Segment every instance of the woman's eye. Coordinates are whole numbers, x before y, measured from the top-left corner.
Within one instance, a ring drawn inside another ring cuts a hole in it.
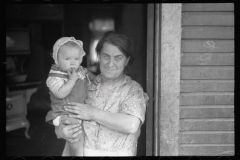
[[[104,60],[105,59],[109,59],[109,56],[105,55],[103,55]]]
[[[65,58],[65,60],[69,60],[69,58]]]
[[[119,56],[115,58],[117,61],[121,60],[122,58],[122,56]]]

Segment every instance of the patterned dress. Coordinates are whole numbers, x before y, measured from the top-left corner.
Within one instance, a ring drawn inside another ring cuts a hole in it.
[[[85,102],[93,106],[105,111],[112,113],[122,113],[135,116],[141,120],[141,124],[136,133],[130,134],[123,133],[112,130],[104,126],[93,121],[83,121],[84,132],[85,132],[84,156],[135,156],[137,149],[137,143],[140,133],[141,126],[145,120],[145,115],[147,102],[149,98],[142,88],[138,83],[126,75],[123,82],[108,92],[103,91],[101,83],[97,84],[92,83],[88,89],[88,96]],[[63,152],[63,156],[68,155],[68,143],[66,143],[65,148]]]

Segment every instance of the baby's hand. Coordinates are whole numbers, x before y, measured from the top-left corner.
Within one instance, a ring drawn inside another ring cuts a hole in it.
[[[93,82],[96,84],[100,83],[102,78],[101,75],[98,75],[93,78]]]
[[[73,69],[70,70],[72,71],[68,70],[69,78],[71,80],[75,80],[76,81],[79,77],[77,72],[76,69],[73,68]]]

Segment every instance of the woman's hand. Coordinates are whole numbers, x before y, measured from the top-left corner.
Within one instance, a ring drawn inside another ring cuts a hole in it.
[[[65,110],[74,114],[77,114],[75,115],[69,115],[69,117],[78,118],[84,120],[93,120],[94,115],[98,109],[92,106],[87,104],[83,104],[75,102],[69,102],[68,104],[70,105],[64,106],[64,108]]]
[[[67,120],[63,120],[58,127],[55,127],[55,132],[58,138],[62,138],[70,142],[71,143],[77,142],[80,139],[76,137],[81,134],[82,134],[82,129],[80,124],[74,124],[70,125],[72,124]]]

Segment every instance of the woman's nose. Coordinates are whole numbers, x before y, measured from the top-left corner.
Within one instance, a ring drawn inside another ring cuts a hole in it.
[[[110,67],[114,66],[114,59],[112,58],[110,58],[109,62],[108,66],[109,64],[109,68]]]

